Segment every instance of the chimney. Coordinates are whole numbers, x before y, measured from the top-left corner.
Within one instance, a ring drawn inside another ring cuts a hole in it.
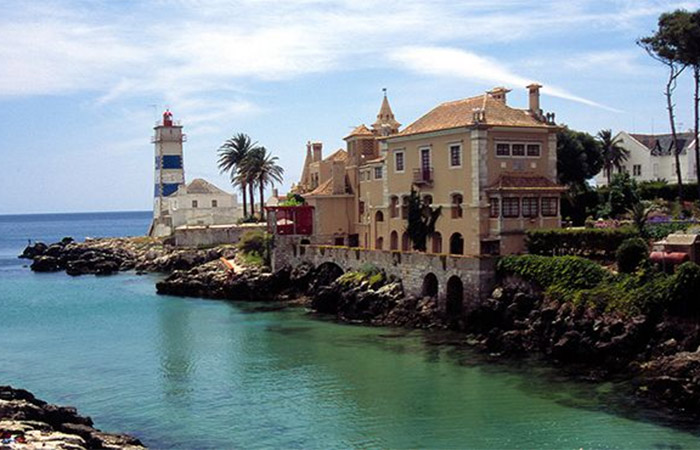
[[[495,87],[491,90],[487,92],[490,96],[496,100],[500,101],[501,103],[506,104],[506,96],[509,91],[510,93],[510,89],[506,89],[505,87],[499,86],[500,87]]]
[[[345,184],[345,166],[344,162],[340,161],[333,161],[332,164],[331,174],[332,178],[332,191],[333,195],[340,195],[346,193]]]
[[[311,144],[313,151],[313,162],[317,162],[322,160],[322,143],[320,142],[315,142]]]
[[[541,84],[533,83],[529,85],[528,84],[527,88],[529,92],[529,111],[536,117],[541,117],[542,111],[540,108],[540,92]]]

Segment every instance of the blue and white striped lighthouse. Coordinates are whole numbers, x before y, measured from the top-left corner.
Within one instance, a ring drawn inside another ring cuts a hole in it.
[[[185,185],[183,158],[183,143],[187,138],[182,132],[182,126],[178,123],[174,122],[170,111],[166,110],[163,114],[162,121],[158,122],[154,128],[155,132],[151,142],[155,144],[155,174],[154,197],[154,219],[150,235],[158,235],[162,233],[157,229],[162,228],[170,229],[172,225],[166,198],[176,192],[180,186]]]

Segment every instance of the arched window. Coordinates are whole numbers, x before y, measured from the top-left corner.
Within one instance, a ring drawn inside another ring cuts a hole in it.
[[[431,205],[433,203],[433,199],[432,195],[428,194],[427,193],[424,197],[423,195],[423,204],[427,206]]]
[[[398,217],[398,206],[399,200],[397,196],[391,196],[390,199],[390,218],[394,218]]]
[[[375,222],[383,222],[384,220],[384,216],[382,211],[377,211],[375,214]]]
[[[397,231],[392,231],[390,235],[390,249],[393,250],[398,250],[398,235]]]
[[[410,241],[409,236],[407,232],[403,232],[401,240],[401,250],[404,251],[409,251],[410,249]]]
[[[408,196],[404,196],[403,198],[402,196],[401,216],[402,219],[408,219],[408,212],[409,198]]]
[[[450,238],[450,254],[461,255],[464,253],[464,239],[460,233],[453,233]]]
[[[462,218],[463,216],[463,208],[462,210],[463,196],[460,194],[452,194],[451,199],[451,204],[452,204],[451,208],[452,214],[451,214],[453,219]]]
[[[431,234],[432,248],[432,253],[436,253],[437,254],[442,253],[442,238],[440,233],[439,232],[435,232]]]

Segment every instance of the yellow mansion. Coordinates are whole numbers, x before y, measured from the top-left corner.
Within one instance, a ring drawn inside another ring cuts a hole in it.
[[[396,120],[385,94],[377,119],[370,127],[359,125],[345,139],[346,147],[323,159],[321,143],[309,143],[301,179],[295,188],[314,209],[313,243],[344,245],[371,249],[412,251],[407,232],[407,200],[412,188],[416,190],[425,204],[443,207],[427,245],[428,252],[462,255],[509,254],[524,251],[524,232],[531,228],[556,227],[560,225],[559,198],[563,188],[556,183],[556,126],[553,114],[544,114],[540,108],[540,84],[530,84],[528,109],[520,109],[509,106],[506,99],[509,90],[499,87],[477,96],[440,104],[403,129]]]

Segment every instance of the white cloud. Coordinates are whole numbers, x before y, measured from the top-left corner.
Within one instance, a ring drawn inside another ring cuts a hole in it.
[[[431,52],[430,59],[448,60],[456,57],[460,62],[460,75],[481,81],[521,84],[526,79],[482,56],[463,50],[459,54],[449,48],[479,48],[514,42],[521,43],[583,27],[605,29],[632,27],[640,19],[677,6],[692,6],[688,3],[661,4],[654,0],[618,1],[605,4],[581,0],[563,2],[556,0],[540,1],[535,7],[527,0],[489,1],[485,0],[449,1],[387,0],[380,2],[365,0],[201,0],[112,2],[108,1],[83,2],[78,0],[25,2],[8,0],[0,8],[0,96],[60,94],[89,90],[96,92],[99,104],[134,95],[176,96],[180,99],[209,98],[224,87],[239,89],[254,81],[278,81],[311,74],[368,67],[387,68],[387,61],[400,61],[413,70],[430,71],[417,65]],[[596,103],[549,86],[549,94],[594,105]],[[486,72],[471,71],[475,64],[485,68]]]
[[[503,65],[491,59],[460,49],[436,47],[404,47],[390,54],[390,58],[410,70],[425,74],[442,77],[452,77],[468,79],[476,82],[494,85],[501,84],[512,87],[516,86],[523,87],[533,82],[538,82],[544,85],[541,93],[612,111],[616,110],[588,99],[575,95],[559,87],[546,85],[545,81],[529,78],[516,74]]]

